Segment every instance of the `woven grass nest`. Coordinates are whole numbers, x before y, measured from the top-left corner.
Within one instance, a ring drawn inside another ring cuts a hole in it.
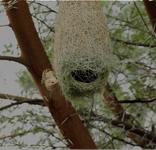
[[[103,94],[105,85],[106,85],[109,73],[111,66],[111,62],[112,48],[110,40],[109,33],[104,13],[99,1],[90,2],[82,1],[84,2],[74,1],[65,1],[63,2],[59,2],[59,10],[56,21],[55,30],[54,40],[53,63],[53,68],[56,76],[59,82],[63,94],[67,99],[71,101],[78,102],[90,99],[94,99],[96,94]]]

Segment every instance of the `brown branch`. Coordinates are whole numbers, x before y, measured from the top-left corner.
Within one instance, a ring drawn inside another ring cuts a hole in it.
[[[41,22],[45,25],[54,33],[55,32],[54,29],[47,25],[45,22],[38,18],[34,15],[32,15],[33,17],[37,19],[37,20]]]
[[[36,4],[43,6],[50,10],[50,12],[53,12],[57,14],[58,13],[54,10],[53,10],[49,7],[45,5],[38,2]]]
[[[10,138],[8,137],[13,138],[14,137],[23,135],[23,134],[31,132],[32,131],[23,131],[25,132],[17,133],[13,134],[1,137],[0,136],[0,140],[7,138]]]
[[[118,137],[112,136],[112,134],[110,134],[103,129],[100,129],[96,127],[98,126],[90,125],[92,127],[100,131],[101,132],[102,132],[108,136],[109,136],[113,139],[110,140],[114,141],[112,140],[117,140],[130,145],[135,146],[137,145],[130,143],[132,142],[124,141],[126,140],[119,138],[121,137],[116,136]]]
[[[19,57],[15,57],[7,56],[0,56],[0,60],[5,60],[17,62],[25,66],[29,66]]]
[[[138,99],[136,100],[120,100],[117,102],[122,103],[147,103],[156,101],[156,99],[150,100],[144,100]]]
[[[148,131],[143,130],[145,129],[140,129],[140,127],[134,126],[125,122],[123,122],[118,120],[115,120],[111,121],[111,124],[120,128],[122,128],[127,131],[136,135],[139,135],[141,138],[137,140],[144,139],[146,139],[147,144],[150,142],[154,143],[155,145],[156,141],[156,134],[152,133]],[[141,145],[139,146],[145,147],[147,146],[145,146],[140,143]],[[143,141],[138,141],[141,142]]]
[[[154,1],[144,0],[143,0],[146,11],[149,17],[151,23],[153,27],[155,34],[156,32],[156,1],[152,0]]]
[[[112,123],[111,124],[116,126],[117,127],[123,128],[126,132],[127,130],[128,136],[130,133],[137,137],[140,136],[142,139],[142,137],[146,138],[147,141],[152,141],[155,145],[156,139],[156,134],[154,134],[148,131],[143,128],[142,128],[139,126],[134,126],[125,122],[124,122],[120,120],[113,120],[113,121],[109,119],[103,118],[103,115],[95,114],[97,113],[92,112],[92,115],[90,120],[88,119],[83,122],[97,121],[100,120],[100,121],[108,124],[108,123]],[[103,129],[105,128],[100,129],[100,128],[91,124],[89,124],[89,126],[95,128],[100,131],[111,137],[113,138],[111,139],[117,139],[121,141],[121,139],[117,137],[112,137],[112,135],[108,133]],[[85,117],[90,113],[88,111],[84,109],[79,111],[80,115],[80,116]],[[142,143],[140,143],[136,141],[136,142],[137,146],[141,146],[145,148],[147,148],[146,146],[148,145],[142,145]],[[133,143],[128,143],[127,142],[123,140],[123,142],[124,142],[128,144],[132,144]],[[155,140],[153,140],[153,137],[155,137]],[[136,145],[132,145],[135,146],[136,146]]]
[[[135,1],[133,1],[136,8],[141,18],[144,23],[144,24],[146,27],[148,31],[149,31],[149,30],[148,26],[143,17]]]
[[[32,99],[30,98],[17,96],[13,95],[0,93],[0,98],[3,99],[7,99],[12,100],[18,102],[25,101],[29,102],[33,104],[33,101],[35,101],[38,102],[36,101],[40,102],[44,100],[42,99]]]
[[[45,103],[44,105],[43,100],[22,100],[24,101],[20,101],[13,103],[12,103],[8,105],[1,107],[0,110],[1,111],[8,108],[12,107],[12,106],[21,104],[26,103],[31,104],[35,104],[40,105],[38,104],[46,106],[45,105]]]
[[[8,108],[12,107],[12,106],[21,104],[26,103],[36,105],[45,106],[43,99],[34,99],[23,97],[16,96],[7,94],[0,93],[0,98],[2,99],[6,99],[14,101],[17,101],[14,103],[12,103],[8,105],[1,107],[0,110],[1,111]]]
[[[135,43],[127,41],[120,40],[115,38],[112,38],[110,39],[116,42],[122,43],[130,45],[138,46],[142,46],[146,47],[155,48],[156,46],[156,45],[146,44],[139,43]]]
[[[104,97],[104,99],[106,103],[110,108],[111,109],[113,114],[115,114],[116,117],[120,120],[121,120],[125,121],[129,119],[128,115],[126,113],[126,116],[124,110],[121,105],[121,103],[120,105],[113,91],[109,85],[108,83],[106,87],[105,86],[105,91],[103,95]]]
[[[108,83],[106,87],[105,86],[105,91],[103,95],[104,97],[104,99],[106,103],[110,108],[111,109],[113,114],[117,117],[117,120],[124,122],[130,121],[133,122],[131,119],[131,115],[127,114],[126,113],[121,105],[118,100],[113,91],[109,85]],[[145,148],[147,143],[148,143],[147,139],[143,137],[141,137],[139,141],[137,135],[130,131],[127,135],[136,143],[140,145],[141,145],[142,148]],[[143,140],[141,140],[141,138],[143,138]],[[138,130],[140,130],[139,128]]]
[[[77,149],[95,149],[97,148],[90,135],[88,131],[84,126],[78,115],[72,115],[77,113],[76,112],[75,110],[72,106],[70,102],[65,99],[61,92],[61,90],[59,86],[51,92],[48,91],[45,87],[41,85],[42,72],[46,69],[52,67],[41,42],[39,38],[36,30],[27,4],[26,1],[22,1],[18,0],[18,2],[13,6],[18,8],[17,9],[13,9],[7,10],[7,14],[12,27],[21,50],[21,57],[30,67],[28,68],[27,66],[27,68],[34,80],[36,85],[39,90],[40,93],[44,99],[45,104],[47,105],[51,114],[64,137],[68,137],[67,142],[70,148]],[[3,2],[7,2],[10,0],[3,0]],[[4,4],[5,8],[6,8],[7,4]],[[65,122],[63,121],[66,120]],[[64,122],[63,124],[61,123]]]

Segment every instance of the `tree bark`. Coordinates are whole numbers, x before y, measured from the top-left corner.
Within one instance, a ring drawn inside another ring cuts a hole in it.
[[[9,9],[8,4],[4,4],[10,23],[15,35],[18,42],[18,44],[21,50],[21,55],[20,59],[25,63],[27,68],[35,82],[36,85],[40,93],[44,99],[44,101],[54,119],[62,134],[68,143],[69,147],[73,149],[97,149],[88,131],[84,126],[78,115],[77,115],[75,110],[72,106],[70,102],[66,100],[65,99],[61,92],[61,90],[59,86],[51,92],[50,92],[42,85],[41,84],[42,73],[45,69],[50,68],[52,67],[41,42],[39,38],[36,30],[27,4],[26,1],[24,1],[18,0],[18,2],[12,7],[17,7],[17,9],[13,8]],[[11,0],[3,0],[3,2],[8,2]]]
[[[156,32],[156,1],[154,0],[153,1],[147,0],[143,0],[145,8],[146,8],[146,11],[149,17],[151,23],[153,27],[155,34]]]
[[[106,87],[105,86],[105,91],[103,95],[104,97],[104,99],[106,103],[110,108],[111,109],[113,114],[116,116],[118,121],[125,122],[125,123],[127,122],[131,122],[131,124],[133,124],[133,120],[132,120],[130,115],[125,112],[123,108],[119,102],[117,98],[113,92],[113,91],[109,85],[108,83]],[[134,132],[137,130],[131,131],[133,130],[129,130],[129,132],[127,132],[127,136],[131,138],[134,142],[143,148],[145,148],[148,143],[149,143],[149,139],[146,138],[147,134],[146,136],[146,133],[145,129],[144,132],[142,132],[144,131],[140,128],[137,129],[138,132]],[[144,134],[144,136],[142,137],[137,133],[144,133]],[[156,142],[154,141],[150,140],[153,142]],[[151,146],[150,148],[152,148]]]

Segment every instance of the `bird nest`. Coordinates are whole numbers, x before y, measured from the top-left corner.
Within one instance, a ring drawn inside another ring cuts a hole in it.
[[[95,93],[101,94],[104,92],[104,88],[107,82],[108,77],[111,66],[111,62],[112,48],[105,16],[102,8],[100,2],[95,1],[93,2],[78,2],[80,1],[75,2],[71,1],[69,2],[59,2],[59,10],[56,21],[54,40],[53,65],[53,69],[58,80],[63,93],[65,97],[69,100],[77,102],[81,100],[94,99],[95,97]]]

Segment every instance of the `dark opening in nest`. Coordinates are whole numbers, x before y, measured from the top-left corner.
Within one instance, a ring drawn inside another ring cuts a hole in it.
[[[72,71],[71,74],[74,79],[79,82],[88,83],[90,83],[94,81],[98,78],[98,74],[91,70],[74,70],[76,71]]]

